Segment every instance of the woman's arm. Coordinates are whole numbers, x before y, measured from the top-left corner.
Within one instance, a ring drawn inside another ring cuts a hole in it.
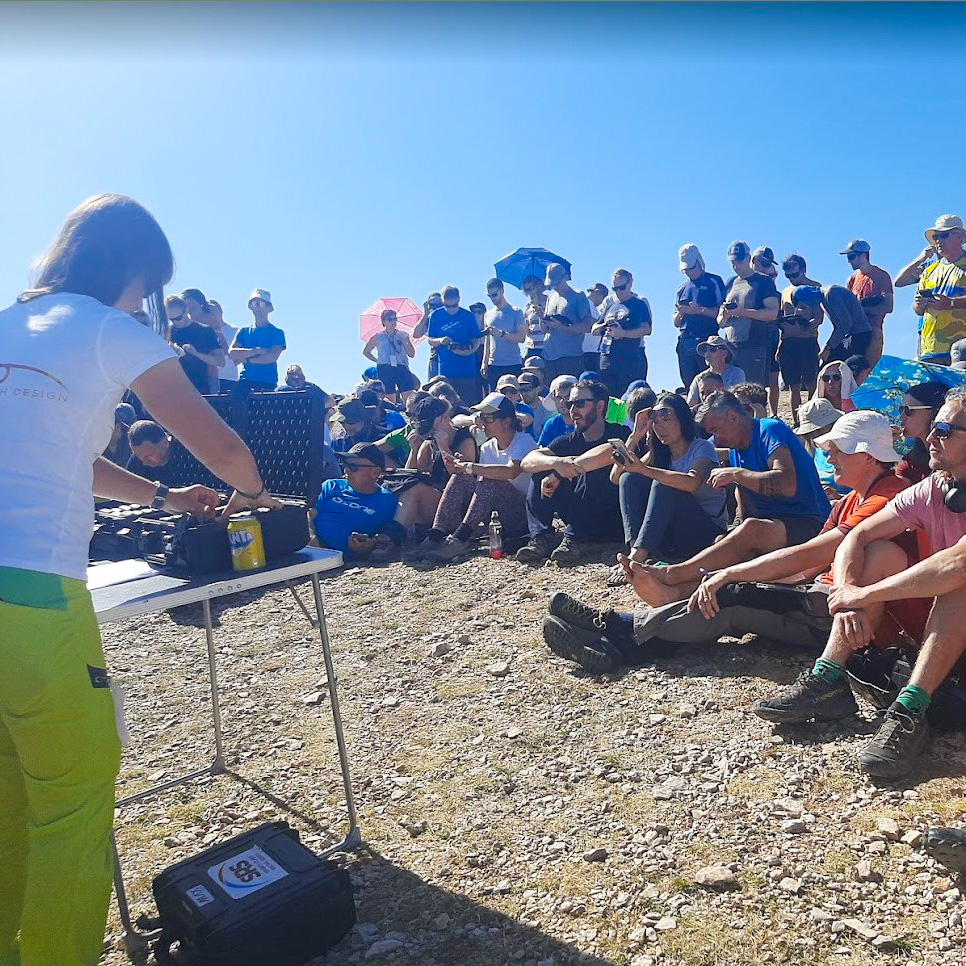
[[[709,458],[702,458],[697,460],[687,473],[650,466],[634,457],[634,461],[639,468],[635,469],[632,464],[627,468],[632,472],[639,472],[657,482],[687,493],[696,493],[706,483],[714,464]]]
[[[374,363],[378,362],[373,352],[377,336],[378,334],[371,337],[366,343],[362,351],[365,358]]]

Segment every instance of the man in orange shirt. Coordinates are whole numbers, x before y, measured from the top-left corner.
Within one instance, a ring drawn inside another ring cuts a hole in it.
[[[893,285],[890,275],[883,269],[870,263],[871,246],[864,239],[853,239],[840,254],[845,255],[853,271],[847,282],[847,289],[858,298],[872,330],[872,338],[868,349],[865,354],[873,369],[881,356],[883,348],[883,324],[885,316],[893,310],[894,304]]]

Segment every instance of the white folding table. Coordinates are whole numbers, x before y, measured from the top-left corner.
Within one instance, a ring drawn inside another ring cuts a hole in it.
[[[116,804],[121,807],[199,777],[225,772],[222,726],[210,601],[240,592],[281,584],[286,585],[304,615],[319,632],[348,813],[349,827],[344,840],[321,853],[321,857],[357,847],[361,842],[337,690],[337,684],[324,612],[319,573],[343,566],[342,553],[308,547],[292,555],[276,560],[264,568],[250,573],[229,572],[188,579],[152,570],[136,561],[97,564],[88,569],[88,580],[98,621],[102,624],[166,610],[189,603],[202,602],[209,669],[214,737],[214,757],[209,765],[119,800]],[[112,841],[114,857],[114,885],[126,947],[132,956],[142,952],[156,933],[137,929],[131,920],[116,841]],[[311,578],[315,607],[314,618],[299,596],[293,581],[306,577]]]

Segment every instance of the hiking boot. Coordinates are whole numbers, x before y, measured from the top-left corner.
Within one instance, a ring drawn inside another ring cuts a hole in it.
[[[575,663],[595,675],[613,672],[620,666],[620,657],[611,643],[607,639],[600,635],[569,624],[555,617],[546,617],[543,623],[543,636],[551,651],[562,658]]]
[[[966,832],[961,829],[938,827],[928,829],[923,840],[923,850],[930,856],[951,872],[961,875],[966,873]]]
[[[549,558],[554,548],[554,537],[549,531],[545,531],[530,538],[527,544],[520,548],[515,555],[515,559],[519,562],[528,563],[536,562]]]
[[[611,609],[596,609],[577,600],[564,592],[557,592],[551,598],[549,604],[550,615],[578,628],[606,637],[610,642],[615,644],[633,639],[633,624]]]
[[[810,668],[801,673],[794,683],[782,689],[771,698],[757,702],[753,710],[760,717],[766,720],[779,723],[799,723],[811,720],[832,720],[847,717],[856,713],[858,709],[845,675],[835,682],[830,683],[814,674]]]
[[[900,777],[910,770],[929,738],[929,725],[924,712],[914,713],[895,701],[885,713],[882,724],[875,736],[859,756],[859,764],[863,771],[875,777],[888,778]]]
[[[437,544],[425,553],[424,559],[436,563],[446,563],[471,552],[471,545],[466,541],[458,540],[451,534],[443,541]]]
[[[578,563],[581,557],[581,551],[578,544],[573,541],[571,537],[565,535],[550,556],[550,560],[560,565],[572,565]]]

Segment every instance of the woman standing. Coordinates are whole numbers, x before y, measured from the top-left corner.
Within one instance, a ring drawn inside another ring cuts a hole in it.
[[[397,313],[391,309],[384,309],[381,314],[382,332],[377,332],[367,341],[362,354],[369,360],[376,363],[378,379],[383,383],[386,393],[394,394],[396,403],[405,401],[414,389],[418,388],[418,381],[409,369],[409,360],[415,356],[415,349],[408,334],[397,329]]]
[[[94,496],[181,511],[213,513],[218,494],[202,485],[172,490],[133,475],[99,457],[112,433],[115,407],[129,386],[150,411],[220,478],[237,487],[225,512],[247,505],[272,505],[250,452],[191,385],[173,353],[160,336],[131,317],[145,306],[159,327],[164,316],[163,287],[171,278],[174,263],[168,241],[152,215],[132,198],[100,194],[72,212],[40,266],[36,285],[0,316],[0,452],[0,681],[0,963],[94,966],[100,957],[111,885],[110,837],[120,750],[104,657],[86,578]]]

